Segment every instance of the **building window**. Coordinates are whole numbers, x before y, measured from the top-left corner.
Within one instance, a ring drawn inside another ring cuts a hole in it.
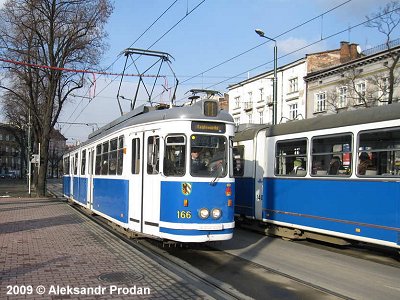
[[[263,124],[264,120],[263,119],[263,114],[264,116],[263,111],[259,111],[259,123],[262,124]]]
[[[260,88],[259,90],[260,94],[260,101],[259,99],[260,102],[264,101],[264,88]]]
[[[253,109],[253,102],[248,101],[250,102],[245,102],[244,110],[245,108],[245,110],[249,110]]]
[[[235,117],[234,120],[236,126],[238,126],[240,123],[240,117]]]
[[[338,88],[338,100],[337,104],[338,108],[343,108],[347,106],[347,87],[345,86]]]
[[[289,80],[289,93],[298,92],[298,78],[293,78]]]
[[[315,96],[315,112],[322,112],[326,111],[326,92],[320,92],[322,93],[317,93]]]
[[[234,98],[235,102],[235,108],[239,108],[240,106],[240,96]]]
[[[361,82],[356,84],[356,89],[357,95],[356,104],[359,105],[365,104],[366,100],[366,84],[365,82]]]
[[[252,114],[248,114],[248,123],[251,124],[253,123],[253,115]]]
[[[382,105],[387,104],[388,100],[389,92],[389,78],[387,77],[383,77],[381,81],[381,89],[379,92],[379,100],[378,105]]]
[[[249,102],[253,102],[252,97],[252,92],[248,92],[248,100]]]
[[[293,120],[297,118],[298,110],[298,104],[296,103],[294,103],[289,105],[289,117],[292,121]]]

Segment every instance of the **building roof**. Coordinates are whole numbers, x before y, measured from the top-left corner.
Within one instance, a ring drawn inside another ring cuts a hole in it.
[[[273,74],[273,70],[268,70],[270,71],[264,72],[262,73],[242,81],[228,86],[228,88],[229,90],[237,88],[239,86],[241,86],[261,79],[268,76],[272,76]],[[277,72],[280,72],[293,67],[294,65],[298,65],[304,62],[305,62],[305,58],[302,58],[295,61],[284,65],[277,68]]]
[[[360,58],[336,65],[323,69],[313,72],[307,74],[304,78],[305,81],[309,81],[316,80],[323,77],[329,76],[333,74],[342,72],[355,66],[359,66],[363,65],[368,64],[375,60],[375,61],[385,59],[393,52],[400,52],[400,45],[395,47],[366,56],[363,56]]]

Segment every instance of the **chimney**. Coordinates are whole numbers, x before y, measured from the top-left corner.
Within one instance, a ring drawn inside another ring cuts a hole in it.
[[[350,59],[353,60],[361,57],[361,54],[359,52],[357,48],[358,48],[358,44],[353,43],[351,44],[350,45]]]
[[[348,42],[344,41],[343,40],[340,44],[340,62],[343,63],[347,62],[351,60],[350,55],[350,47]]]

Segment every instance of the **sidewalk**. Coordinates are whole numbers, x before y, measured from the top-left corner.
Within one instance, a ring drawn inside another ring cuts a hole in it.
[[[0,196],[7,196],[0,198],[0,299],[7,299],[156,299],[197,299],[212,298],[201,290],[200,286],[169,271],[158,263],[147,257],[79,213],[65,202],[55,198],[28,198],[23,184],[9,181],[0,183]]]
[[[29,194],[28,187],[26,180],[16,179],[0,179],[0,199],[5,198],[29,198]],[[34,188],[32,186],[31,191],[31,197],[36,197],[36,192]]]

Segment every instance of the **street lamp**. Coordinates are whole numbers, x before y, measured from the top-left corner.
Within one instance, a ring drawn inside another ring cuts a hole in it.
[[[274,42],[274,68],[273,87],[273,121],[272,119],[273,124],[277,124],[277,47],[276,40],[271,38],[267,37],[262,30],[258,29],[254,30],[259,36],[267,39]]]

